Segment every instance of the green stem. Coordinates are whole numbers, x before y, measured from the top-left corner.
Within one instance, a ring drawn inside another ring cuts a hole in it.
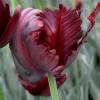
[[[51,95],[52,100],[59,100],[59,98],[57,88],[56,81],[54,77],[52,76],[54,75],[48,74],[48,78],[49,84]]]
[[[17,1],[15,0],[11,0],[12,10],[14,11],[15,8],[17,4]]]

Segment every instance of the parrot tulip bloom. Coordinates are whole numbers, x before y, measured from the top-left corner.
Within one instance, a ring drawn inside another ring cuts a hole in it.
[[[18,7],[15,11],[13,16],[10,15],[10,12],[9,5],[7,1],[8,0],[0,0],[0,47],[2,47],[6,45],[11,39],[15,28],[18,21],[18,20],[20,13],[20,8]]]
[[[66,79],[66,74],[62,73],[65,68],[65,66],[67,67],[75,58],[79,50],[81,45],[83,44],[87,34],[92,28],[95,22],[95,20],[96,16],[99,11],[100,7],[100,3],[98,3],[97,7],[93,11],[88,18],[90,22],[89,26],[86,31],[84,35],[81,27],[82,21],[82,20],[80,16],[81,14],[81,2],[78,2],[76,8],[74,9],[70,8],[70,9],[65,7],[61,4],[59,5],[59,9],[53,10],[47,8],[42,11],[42,10],[35,9],[31,8],[24,9],[21,13],[20,19],[19,19],[15,34],[14,33],[13,39],[10,44],[10,46],[14,60],[16,66],[16,70],[18,78],[23,86],[32,94],[35,95],[40,95],[49,96],[50,92],[48,82],[47,73],[51,73],[55,78],[57,83],[57,87],[59,87],[63,84]]]

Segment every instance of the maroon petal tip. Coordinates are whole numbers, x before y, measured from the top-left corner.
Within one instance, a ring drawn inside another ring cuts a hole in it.
[[[86,33],[90,32],[93,27],[95,24],[96,17],[100,10],[100,2],[98,2],[96,7],[88,17],[88,19],[90,22],[89,26]]]
[[[63,11],[66,11],[67,9],[63,4],[59,4],[59,9]]]
[[[100,10],[100,2],[98,2],[96,7],[88,17],[88,19],[93,26],[95,23],[95,21],[96,17]]]
[[[89,22],[90,22],[86,32],[85,31],[85,35],[81,38],[81,42],[80,43],[84,42],[85,38],[88,34],[88,31],[89,33],[95,24],[95,21],[97,16],[100,11],[100,2],[98,2],[96,8],[92,11],[88,17]]]
[[[75,0],[76,2],[76,7],[75,7],[80,17],[82,5],[82,0]]]

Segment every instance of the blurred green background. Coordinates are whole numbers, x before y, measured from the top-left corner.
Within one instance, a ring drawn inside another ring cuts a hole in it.
[[[68,73],[68,78],[62,87],[60,88],[59,89],[60,100],[100,100],[100,13],[97,18],[95,26],[88,36],[88,42],[82,46],[82,47],[78,56],[72,65],[66,69],[66,73]],[[26,91],[24,89],[20,84],[16,78],[15,71],[14,63],[13,62],[9,48],[8,44],[7,46],[1,49],[0,50],[0,100],[42,100],[50,100],[52,99],[48,97],[44,97],[41,99],[41,97],[34,97],[31,95]],[[37,8],[41,9],[45,7],[55,8],[58,7],[59,2],[63,1],[62,2],[65,6],[70,7],[74,5],[74,0],[16,0],[15,5],[18,4],[19,4],[24,8],[31,6]],[[88,24],[87,17],[95,6],[96,4],[99,0],[83,0],[83,8],[82,17],[81,15],[83,22],[82,27],[84,31],[87,29]],[[12,0],[9,0],[12,8],[11,11],[13,11],[14,5],[12,5]]]

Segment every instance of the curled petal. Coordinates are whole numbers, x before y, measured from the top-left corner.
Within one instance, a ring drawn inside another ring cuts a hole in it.
[[[76,51],[77,53],[77,49],[79,45],[77,43],[79,39],[83,36],[83,33],[81,27],[82,22],[80,17],[77,13],[77,10],[69,9],[64,12],[62,12],[61,20],[60,22],[61,28],[60,26],[60,31],[59,35],[60,33],[58,40],[59,38],[61,42],[62,41],[63,44],[59,44],[64,47],[62,48],[64,49],[59,50],[61,49],[59,47],[58,49],[61,54],[62,50],[64,50],[62,55],[64,64],[68,59],[68,58],[72,56],[73,52],[74,52]]]

